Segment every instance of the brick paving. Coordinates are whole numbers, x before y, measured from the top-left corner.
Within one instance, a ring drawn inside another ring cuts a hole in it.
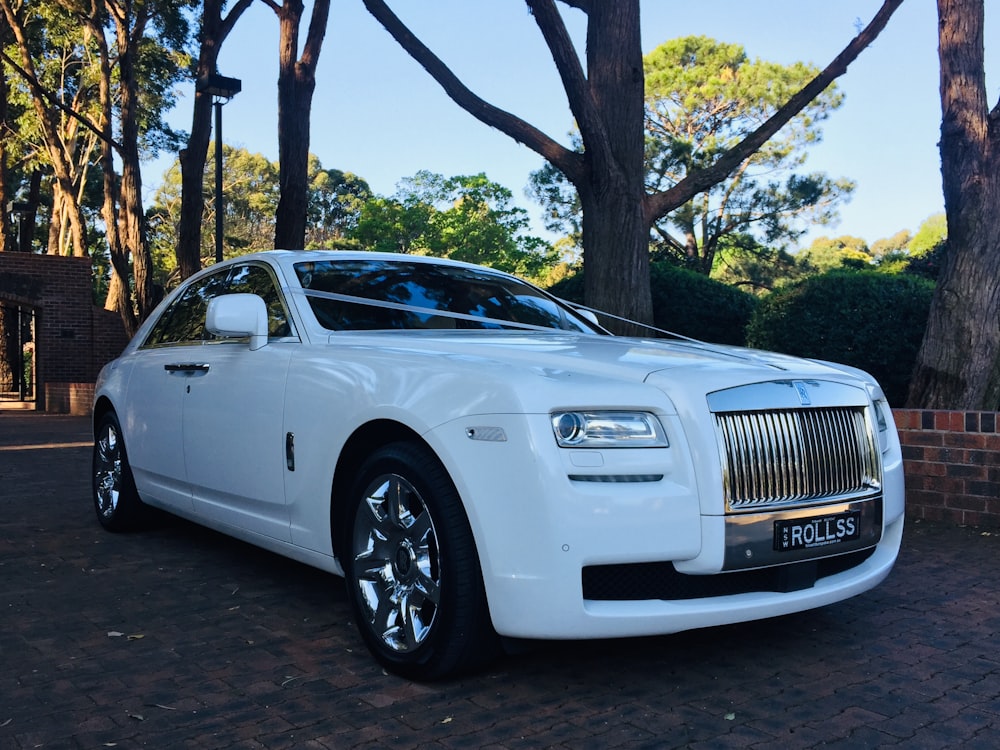
[[[439,684],[414,684],[384,673],[369,657],[353,627],[341,580],[177,520],[135,535],[104,533],[92,516],[87,419],[0,411],[0,750],[28,748],[491,748],[783,748],[996,748],[1000,733],[1000,533],[924,522],[909,524],[900,560],[889,579],[877,589],[845,603],[773,620],[648,639],[537,644],[470,678]]]

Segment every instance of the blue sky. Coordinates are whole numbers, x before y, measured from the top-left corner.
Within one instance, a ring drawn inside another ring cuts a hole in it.
[[[449,100],[429,75],[405,53],[365,9],[361,0],[335,0],[317,75],[310,149],[326,167],[357,173],[379,194],[392,194],[398,181],[424,168],[447,176],[482,173],[513,191],[516,201],[535,215],[538,209],[523,194],[530,172],[542,166],[541,157],[471,117]],[[936,4],[930,0],[906,0],[873,46],[865,51],[838,82],[846,97],[843,105],[823,126],[823,142],[812,149],[805,168],[856,181],[858,187],[836,226],[811,229],[803,244],[820,235],[856,234],[870,243],[904,228],[914,231],[927,216],[943,210],[938,148],[939,120]],[[390,0],[390,5],[473,91],[567,144],[572,118],[552,60],[537,28],[521,0]],[[643,52],[647,52],[669,39],[694,33],[744,45],[750,56],[786,63],[802,60],[823,68],[881,6],[879,0],[682,0],[642,0]],[[242,79],[243,90],[223,110],[223,141],[276,159],[277,18],[263,3],[253,4],[223,48],[218,72]],[[585,16],[560,4],[563,15],[582,50]],[[145,185],[154,188],[173,155],[165,155],[144,168]],[[189,128],[191,93],[186,93],[170,119],[175,127]],[[987,52],[1000,41],[1000,21],[987,12]],[[988,80],[991,103],[998,97],[995,74]]]

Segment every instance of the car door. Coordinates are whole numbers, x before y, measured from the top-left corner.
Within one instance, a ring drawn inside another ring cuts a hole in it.
[[[121,416],[131,465],[140,493],[147,502],[184,514],[192,513],[193,504],[185,466],[183,440],[183,402],[190,385],[205,374],[200,368],[200,354],[205,339],[204,320],[208,299],[223,290],[229,270],[199,278],[183,290],[158,319],[144,342],[130,358],[131,370]]]
[[[220,340],[207,342],[197,358],[202,373],[191,378],[183,402],[184,460],[194,499],[194,512],[212,522],[284,541],[290,540],[289,519],[284,496],[285,440],[283,422],[284,390],[290,358],[299,344],[271,271],[265,265],[247,264],[234,267],[227,281],[225,293],[256,293],[264,299],[269,313],[269,344],[252,352],[245,340]]]

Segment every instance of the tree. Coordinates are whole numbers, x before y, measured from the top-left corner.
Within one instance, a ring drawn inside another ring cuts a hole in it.
[[[742,45],[720,43],[706,37],[689,36],[664,43],[644,57],[647,194],[668,189],[689,174],[707,166],[769,118],[792,93],[816,76],[818,70],[802,63],[786,66],[748,58]],[[790,173],[805,163],[805,147],[819,140],[819,125],[843,100],[833,85],[800,112],[779,134],[746,159],[732,175],[653,224],[653,257],[669,259],[707,276],[714,270],[716,254],[727,247],[739,247],[744,258],[753,249],[759,249],[762,260],[779,258],[771,246],[796,239],[805,231],[805,221],[812,225],[829,223],[837,205],[855,187],[849,180],[832,180],[819,173],[807,174]],[[579,238],[579,199],[562,174],[549,163],[531,175],[531,190],[547,210],[549,228]]]
[[[7,145],[14,130],[10,110],[8,93],[7,74],[4,61],[0,58],[0,252],[14,250],[14,244],[9,217],[9,213],[6,209],[9,201],[8,194],[9,177],[8,170],[8,149]],[[7,44],[6,33],[0,29],[0,49]],[[0,323],[0,336],[7,329]],[[0,349],[0,357],[4,354]]]
[[[187,61],[182,51],[188,32],[186,10],[195,0],[90,0],[58,0],[53,3],[14,6],[11,0],[0,0],[4,15],[15,38],[20,65],[4,53],[4,61],[16,70],[30,95],[37,128],[44,142],[47,159],[55,174],[49,252],[59,252],[54,227],[68,216],[74,255],[87,254],[84,217],[81,202],[90,169],[99,171],[104,183],[103,219],[113,271],[106,307],[120,312],[127,331],[132,333],[156,303],[142,201],[140,157],[173,140],[171,132],[161,119],[161,113],[173,103],[173,85],[183,76]],[[51,54],[50,41],[57,38],[69,54]],[[51,74],[53,69],[70,73],[68,86],[67,76]]]
[[[324,170],[316,157],[310,156],[309,196],[307,214],[308,222],[305,245],[308,249],[330,247],[345,240],[356,227],[362,207],[373,195],[366,181],[352,173],[334,169]]]
[[[433,76],[455,102],[481,121],[531,148],[561,171],[578,192],[581,204],[587,304],[642,322],[652,321],[648,242],[651,224],[727,177],[835,80],[878,34],[902,0],[886,0],[872,22],[824,69],[747,137],[723,153],[709,165],[692,172],[666,191],[647,194],[645,188],[643,112],[644,81],[639,24],[639,0],[563,0],[564,4],[582,11],[587,16],[586,67],[582,63],[554,0],[525,0],[559,71],[581,137],[582,153],[559,143],[524,120],[490,104],[469,90],[457,76],[410,31],[382,0],[365,0],[365,5],[400,45]]]
[[[72,255],[82,257],[87,251],[86,224],[79,197],[100,129],[83,115],[93,113],[94,89],[86,84],[82,75],[82,47],[72,36],[78,34],[79,26],[71,24],[58,5],[29,6],[7,0],[0,0],[0,4],[17,61],[0,48],[0,56],[8,68],[16,73],[32,119],[22,115],[17,129],[27,141],[32,142],[32,163],[49,168],[54,176],[49,253],[60,253],[63,246],[59,240],[65,235]],[[89,126],[86,135],[80,132],[81,124]],[[69,230],[64,234],[55,230],[64,226]],[[9,96],[17,95],[8,83]]]
[[[223,188],[226,195],[223,245],[225,258],[271,248],[275,211],[278,199],[278,167],[262,155],[223,145]],[[166,172],[149,211],[151,230],[151,244],[160,267],[161,283],[171,287],[185,277],[173,252],[184,218],[185,177],[178,159]],[[215,253],[214,234],[214,203],[208,203],[204,222],[200,225],[198,265],[213,262]],[[213,164],[202,175],[201,189],[204,194],[212,194],[215,181],[215,169]]]
[[[823,273],[846,266],[861,264],[867,266],[873,262],[873,258],[866,242],[862,238],[844,235],[836,238],[822,237],[815,239],[807,249],[798,254],[797,259],[800,264],[813,271]]]
[[[801,62],[786,66],[748,58],[742,46],[694,36],[666,42],[645,57],[648,191],[665,191],[688,175],[713,163],[720,155],[737,144],[772,115],[796,91],[817,75],[818,70]],[[805,163],[805,147],[819,140],[819,125],[843,100],[832,85],[797,114],[775,137],[746,158],[730,176],[654,223],[655,244],[663,253],[706,275],[712,271],[716,254],[731,234],[750,234],[765,247],[799,238],[804,230],[804,220],[813,225],[828,223],[837,205],[854,187],[850,180],[832,180],[821,174],[791,173]]]
[[[270,249],[279,197],[279,166],[262,155],[223,144],[223,188],[226,195],[223,246],[225,258]],[[357,224],[363,202],[370,198],[370,189],[362,178],[333,169],[325,170],[316,155],[310,155],[307,202],[310,216],[309,246],[328,247],[343,242]],[[187,193],[179,159],[165,173],[148,212],[151,249],[157,265],[157,281],[165,286],[173,286],[184,277],[174,252],[185,217],[183,196]],[[201,223],[198,240],[198,265],[212,263],[214,258],[214,202],[205,203],[205,221]],[[212,194],[215,181],[214,163],[201,176],[201,193]]]
[[[528,213],[512,204],[513,196],[507,188],[491,181],[484,175],[446,177],[425,171],[401,181],[395,196],[390,198],[377,197],[362,205],[357,226],[348,236],[368,249],[436,256],[480,264],[528,277],[536,277],[558,264],[559,256],[544,240],[524,234],[529,226]]]
[[[945,213],[938,213],[927,218],[920,226],[907,247],[908,252],[913,256],[922,256],[934,250],[946,241],[948,235],[947,220]]]
[[[948,244],[908,396],[910,407],[997,410],[1000,398],[1000,219],[1000,102],[990,109],[985,79],[984,0],[938,0],[940,76],[942,119],[940,146]]]
[[[754,294],[763,294],[802,277],[805,273],[803,265],[796,263],[796,257],[784,250],[764,246],[750,235],[739,233],[721,237],[712,270],[712,278]]]
[[[131,335],[159,301],[153,282],[153,268],[142,201],[141,157],[144,137],[156,132],[170,133],[158,115],[173,100],[172,87],[183,75],[185,58],[172,53],[183,48],[189,31],[184,11],[194,0],[163,0],[144,2],[132,0],[95,0],[86,11],[74,11],[89,32],[100,61],[101,140],[105,195],[103,214],[113,272],[105,307],[118,311],[122,316],[126,331]],[[121,140],[116,144],[113,136],[115,123]],[[115,173],[115,157],[121,162],[120,175]],[[72,0],[59,0],[73,10]]]
[[[280,176],[280,195],[275,218],[274,246],[280,248],[304,248],[305,242],[308,184],[308,164],[310,136],[310,118],[312,99],[315,88],[315,75],[325,35],[331,0],[314,0],[308,31],[301,55],[299,55],[299,35],[304,5],[302,0],[284,0],[280,5],[274,0],[263,0],[278,16],[280,28],[278,95],[278,141]]]
[[[181,207],[177,232],[176,261],[181,280],[201,269],[201,234],[205,206],[204,193],[202,187],[211,132],[212,96],[196,87],[193,104],[192,125],[186,147],[179,152],[182,186]],[[223,44],[237,21],[249,7],[253,0],[237,0],[224,16],[225,0],[204,0],[199,31],[199,53],[195,75],[198,82],[217,72],[217,61]]]

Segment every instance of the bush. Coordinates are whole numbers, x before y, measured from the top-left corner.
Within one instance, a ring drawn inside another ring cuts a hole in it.
[[[861,368],[872,374],[882,386],[890,403],[897,406],[905,403],[910,378],[926,324],[934,285],[928,280],[909,275],[833,271],[781,289],[764,298],[758,306],[747,330],[747,339],[750,346],[800,356],[837,362]]]
[[[651,267],[651,285],[654,313],[654,323],[657,327],[696,339],[717,343],[744,345],[745,331],[758,301],[752,295],[689,270],[676,267],[665,262],[652,262]],[[580,272],[553,285],[548,291],[572,302],[583,303],[584,288],[583,273]]]

